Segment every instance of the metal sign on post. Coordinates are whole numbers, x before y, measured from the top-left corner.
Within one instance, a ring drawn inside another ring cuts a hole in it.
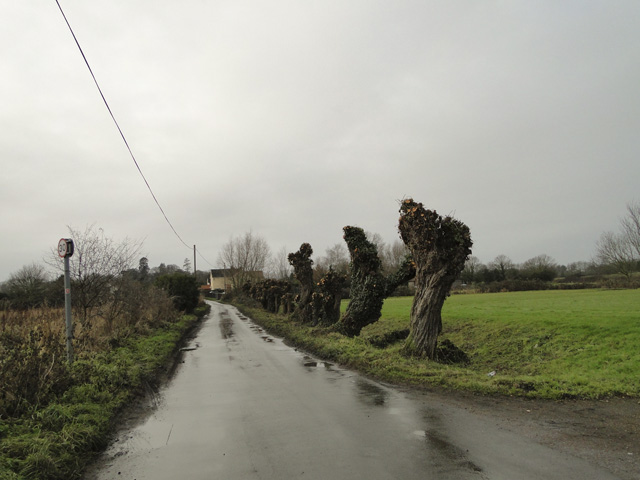
[[[74,244],[72,239],[60,238],[58,245],[58,255],[64,259],[64,273],[65,301],[66,340],[67,358],[69,364],[73,363],[73,347],[72,343],[73,333],[73,326],[71,316],[71,303],[70,280],[70,271],[69,258],[74,254]]]

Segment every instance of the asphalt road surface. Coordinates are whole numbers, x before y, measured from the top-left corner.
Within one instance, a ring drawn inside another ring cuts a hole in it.
[[[495,480],[588,479],[608,480],[616,477],[582,460],[541,445],[484,417],[446,403],[446,397],[391,388],[367,379],[355,373],[310,357],[287,346],[280,340],[269,336],[233,307],[212,302],[212,310],[171,382],[158,393],[151,413],[130,429],[121,432],[86,478],[93,480],[124,480],[347,479]]]

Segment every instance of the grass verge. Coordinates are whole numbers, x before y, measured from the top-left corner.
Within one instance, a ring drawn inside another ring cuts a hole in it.
[[[100,450],[106,446],[118,412],[149,385],[155,383],[176,352],[183,339],[197,324],[199,319],[208,311],[208,307],[202,307],[193,315],[184,315],[177,322],[167,324],[152,331],[147,335],[137,335],[129,338],[119,347],[107,352],[77,360],[70,369],[71,386],[62,394],[45,406],[35,407],[22,416],[4,421],[0,418],[0,480],[61,479],[69,480],[80,478],[86,466]]]
[[[385,303],[380,321],[363,329],[360,337],[350,338],[318,328],[294,323],[284,316],[269,314],[259,309],[238,305],[244,312],[272,333],[286,338],[290,343],[319,356],[387,382],[417,386],[462,390],[479,393],[554,399],[565,398],[601,398],[613,396],[640,397],[640,290],[579,290],[575,291],[548,291],[455,295],[446,300],[443,312],[444,331],[439,340],[448,339],[467,353],[470,360],[466,365],[447,365],[402,355],[401,348],[408,329],[412,297],[388,298]]]

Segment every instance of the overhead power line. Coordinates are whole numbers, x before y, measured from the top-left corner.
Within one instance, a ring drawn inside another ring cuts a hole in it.
[[[140,167],[130,146],[105,97],[85,54],[66,16],[58,0],[55,0],[58,7],[81,54],[95,84],[104,103],[128,151],[137,169],[145,183],[155,203],[161,212],[165,220],[175,235],[186,248],[193,248],[187,244],[178,233],[164,211]],[[199,251],[198,253],[209,265],[213,266]]]
[[[214,265],[205,258],[197,248],[196,247],[196,251],[199,256],[208,264],[212,267],[214,267]]]

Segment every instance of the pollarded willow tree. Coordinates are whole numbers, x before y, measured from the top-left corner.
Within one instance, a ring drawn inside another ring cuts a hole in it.
[[[406,257],[397,272],[387,277],[382,272],[382,264],[375,244],[368,240],[364,231],[358,227],[347,226],[343,228],[344,236],[351,258],[351,300],[345,313],[337,325],[337,330],[348,336],[357,336],[364,327],[380,319],[383,302],[398,286],[409,281],[415,274],[413,263],[410,257]]]
[[[256,283],[247,282],[242,288],[243,292],[255,300],[261,303],[263,309],[273,313],[278,313],[284,297],[289,292],[291,285],[288,281],[273,279],[266,279]]]
[[[314,290],[313,271],[311,256],[314,251],[309,243],[303,243],[298,251],[288,255],[288,260],[294,270],[294,276],[300,284],[300,293],[297,299],[294,311],[294,316],[299,320],[303,322],[311,322],[313,318],[312,294]]]
[[[472,242],[469,229],[464,223],[449,216],[442,217],[435,211],[425,209],[421,203],[417,203],[412,199],[407,199],[402,202],[400,210],[399,229],[401,237],[411,252],[416,268],[415,285],[416,291],[411,311],[410,333],[404,350],[408,353],[434,359],[437,355],[437,340],[442,328],[441,310],[454,282],[462,272],[466,260],[471,253]]]
[[[312,295],[313,313],[313,324],[332,325],[339,321],[340,317],[340,307],[342,296],[342,289],[346,281],[346,276],[338,273],[329,266],[329,271],[321,278],[317,285],[317,291]]]

